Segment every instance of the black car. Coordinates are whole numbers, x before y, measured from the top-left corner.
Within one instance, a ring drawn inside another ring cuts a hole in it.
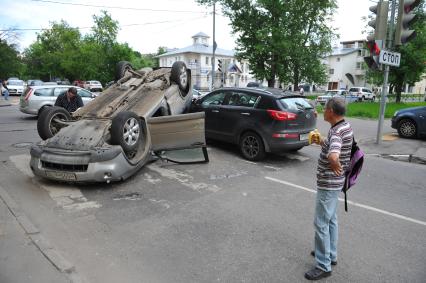
[[[421,106],[419,107],[413,107],[400,110],[395,112],[394,116],[392,117],[391,124],[392,128],[397,129],[399,136],[406,138],[414,138],[418,137],[419,138],[422,136],[426,136],[426,106]]]
[[[194,101],[192,107],[193,112],[205,111],[205,129],[207,138],[238,144],[245,159],[252,160],[260,160],[264,158],[267,152],[277,153],[285,151],[297,151],[308,144],[308,133],[316,127],[316,112],[312,105],[302,96],[284,92],[278,89],[267,88],[263,89],[255,88],[223,88],[214,91]]]

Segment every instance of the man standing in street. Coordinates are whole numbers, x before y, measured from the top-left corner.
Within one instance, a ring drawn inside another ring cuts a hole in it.
[[[331,127],[326,138],[323,139],[319,136],[314,136],[312,141],[322,146],[318,162],[317,173],[317,190],[315,214],[314,220],[315,236],[315,250],[310,253],[315,257],[316,265],[313,269],[305,273],[305,278],[311,280],[317,280],[331,275],[331,265],[337,265],[337,251],[338,229],[337,214],[338,198],[339,194],[343,187],[345,179],[344,172],[348,169],[350,162],[351,150],[353,139],[353,132],[350,124],[344,120],[344,116],[346,109],[344,100],[337,98],[330,98],[326,104],[324,112],[324,120],[330,123]]]
[[[76,110],[84,105],[82,99],[77,93],[77,89],[74,87],[70,87],[67,92],[64,93],[58,96],[55,103],[55,106],[57,106],[65,108],[69,113],[76,111]]]

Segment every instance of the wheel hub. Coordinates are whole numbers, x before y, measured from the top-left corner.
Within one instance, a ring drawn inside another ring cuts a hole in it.
[[[123,138],[127,145],[132,146],[138,141],[140,133],[140,130],[138,121],[134,118],[129,118],[124,125],[123,132]]]

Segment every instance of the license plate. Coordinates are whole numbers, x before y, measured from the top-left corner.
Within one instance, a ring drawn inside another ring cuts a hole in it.
[[[57,179],[66,180],[76,180],[76,175],[73,173],[66,172],[54,171],[46,171],[46,176],[49,177]]]
[[[309,133],[304,133],[306,134],[300,134],[300,141],[308,140],[308,137]]]

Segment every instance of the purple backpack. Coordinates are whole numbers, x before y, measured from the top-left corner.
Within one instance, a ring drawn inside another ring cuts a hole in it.
[[[345,209],[346,213],[348,211],[347,204],[347,192],[351,187],[355,185],[358,178],[361,172],[364,160],[364,153],[358,146],[354,138],[353,140],[353,145],[352,143],[351,153],[350,164],[348,169],[345,174],[345,181],[344,186],[342,190],[344,192],[345,196]]]

